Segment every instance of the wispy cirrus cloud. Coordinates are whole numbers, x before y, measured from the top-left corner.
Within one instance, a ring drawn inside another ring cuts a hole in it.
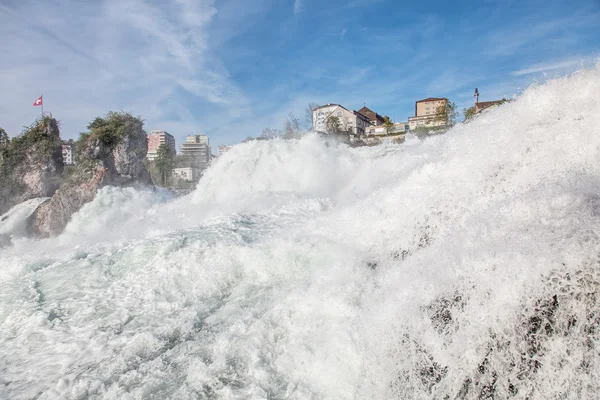
[[[211,116],[218,115],[222,118],[234,118],[243,114],[248,102],[243,92],[230,77],[226,69],[215,54],[210,43],[210,29],[217,12],[214,0],[174,0],[167,2],[136,0],[84,2],[65,0],[55,4],[17,2],[0,7],[0,52],[4,55],[0,67],[0,85],[4,89],[0,101],[0,122],[12,135],[16,134],[37,115],[37,110],[30,107],[31,100],[43,92],[47,110],[61,120],[63,137],[73,137],[85,129],[88,122],[110,110],[120,109],[144,116],[147,130],[172,126],[179,130],[173,134],[184,136],[220,123]],[[199,104],[212,111],[208,117],[197,112]]]
[[[303,7],[303,1],[301,0],[294,0],[293,5],[293,11],[296,16],[298,14],[302,11]]]
[[[563,60],[544,62],[531,65],[522,68],[512,72],[511,75],[516,76],[520,76],[544,72],[555,71],[561,71],[568,70],[580,67],[580,68],[584,67],[589,64],[591,59],[588,57],[577,57]]]

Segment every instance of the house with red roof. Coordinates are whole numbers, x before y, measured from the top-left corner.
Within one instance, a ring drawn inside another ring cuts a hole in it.
[[[475,88],[475,94],[474,92],[475,102],[475,114],[477,114],[483,111],[492,107],[497,106],[507,101],[505,100],[498,100],[482,102],[479,102],[479,93],[477,88]]]

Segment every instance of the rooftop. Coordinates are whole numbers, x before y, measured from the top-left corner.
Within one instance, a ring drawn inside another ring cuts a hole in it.
[[[416,103],[426,102],[435,101],[448,100],[445,98],[436,98],[430,97],[425,99],[416,101]]]

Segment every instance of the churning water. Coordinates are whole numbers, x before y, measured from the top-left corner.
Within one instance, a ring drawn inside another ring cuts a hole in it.
[[[468,399],[587,399],[600,397],[600,257],[600,66],[527,89],[518,99],[440,136],[355,150],[309,135],[298,141],[277,140],[236,145],[209,169],[193,194],[173,200],[167,193],[105,188],[73,218],[64,235],[41,241],[13,238],[13,246],[0,249],[0,399]],[[18,226],[14,219],[28,211],[16,209],[4,223]]]

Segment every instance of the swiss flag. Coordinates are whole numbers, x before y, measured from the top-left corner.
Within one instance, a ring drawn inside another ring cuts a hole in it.
[[[43,103],[42,96],[40,96],[33,104],[33,106],[41,106]]]

